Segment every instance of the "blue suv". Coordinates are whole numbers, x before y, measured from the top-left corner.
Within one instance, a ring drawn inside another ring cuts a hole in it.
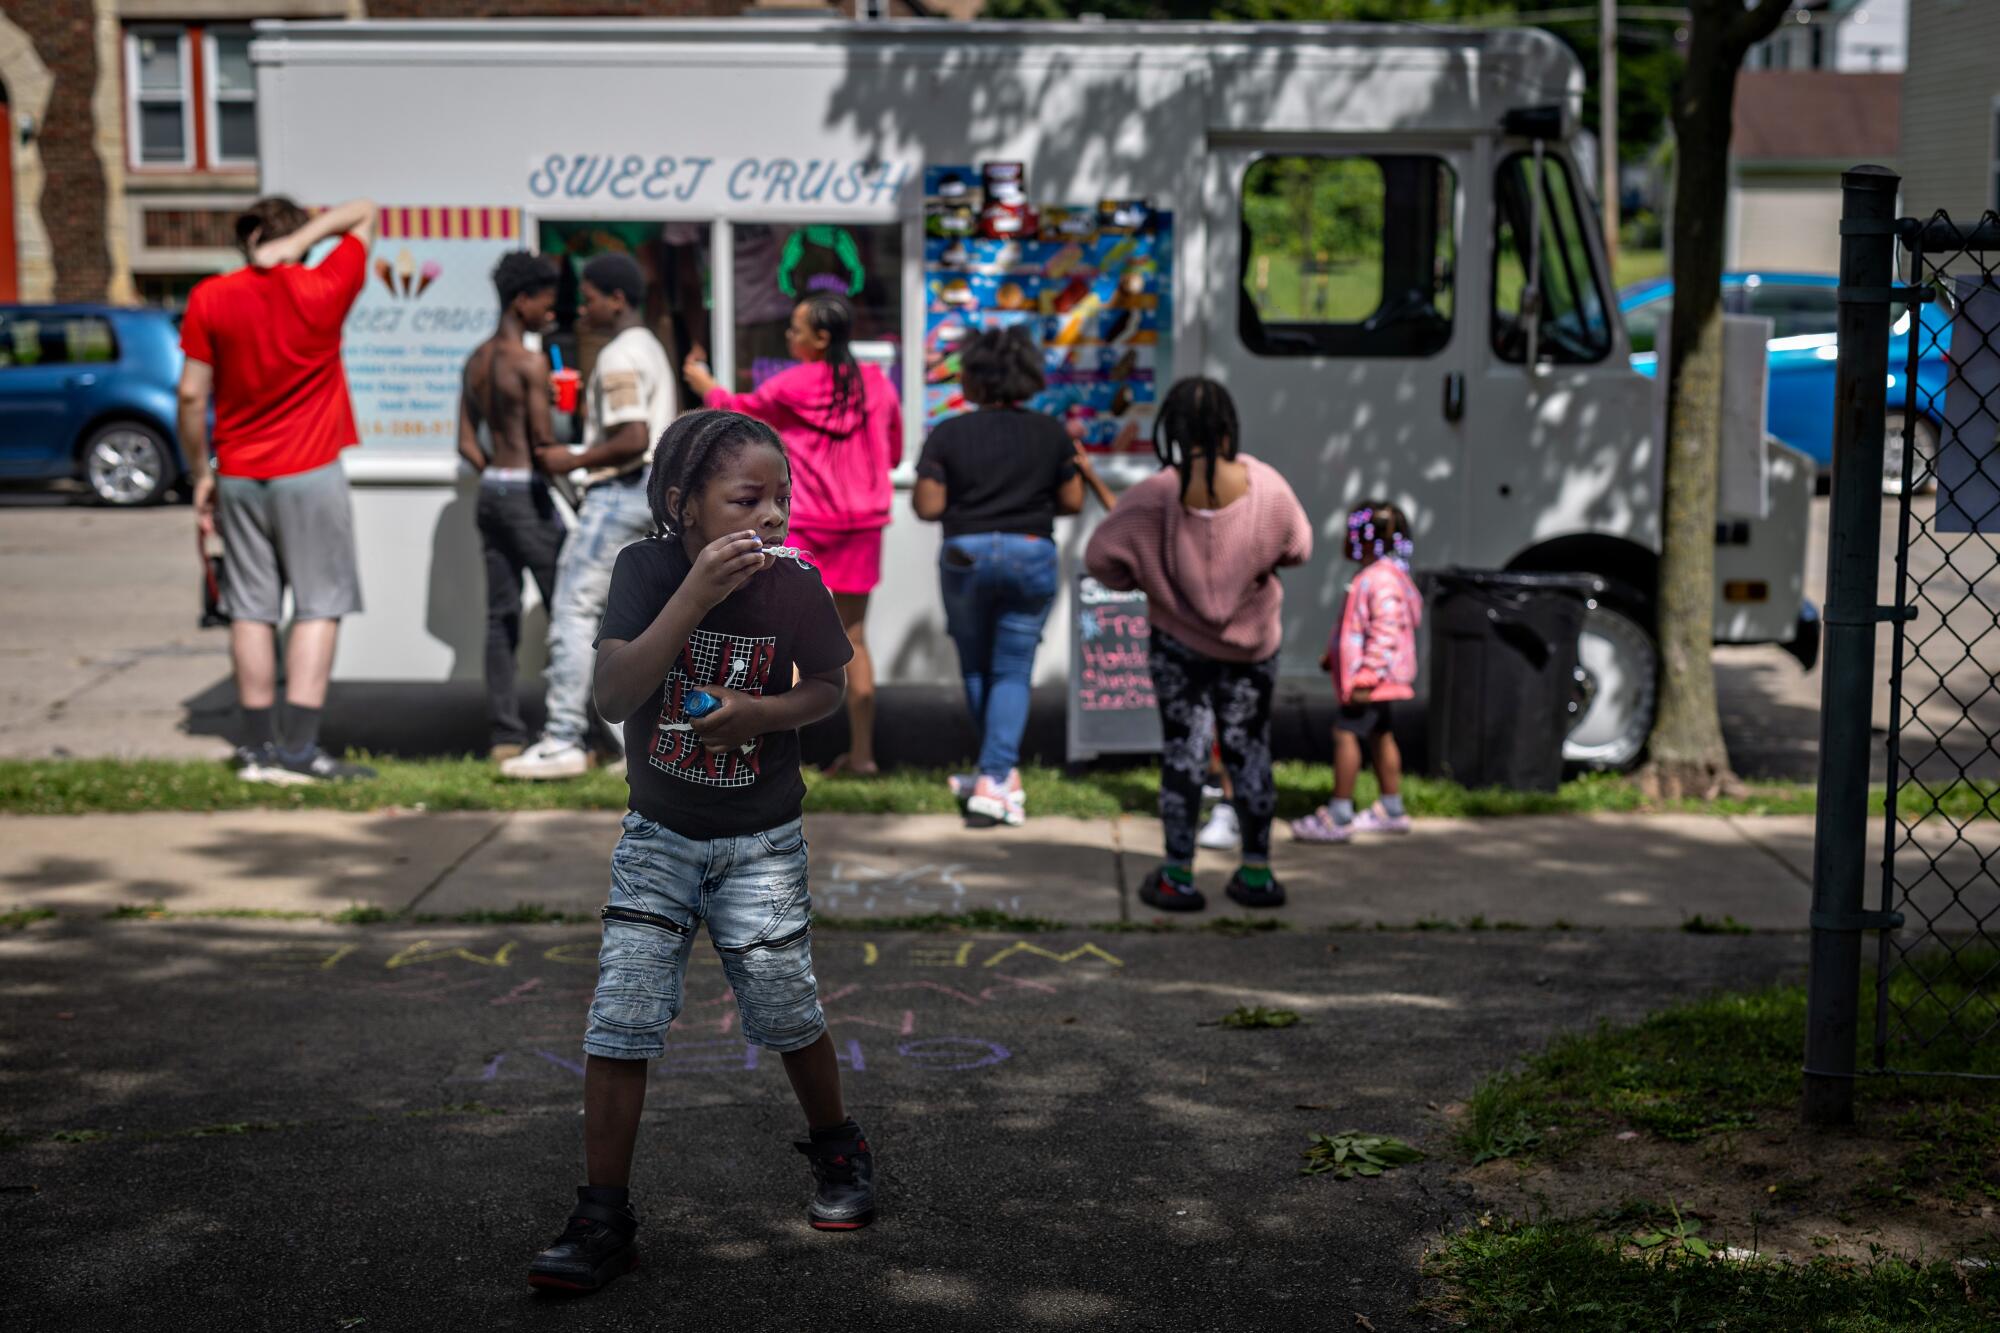
[[[128,506],[157,502],[182,480],[185,470],[176,442],[176,389],[182,365],[176,315],[159,309],[82,305],[0,305],[0,480],[39,480],[80,477],[105,504]]]
[[[1834,385],[1837,362],[1838,279],[1828,275],[1776,271],[1729,271],[1723,277],[1723,309],[1729,313],[1767,316],[1774,320],[1773,334],[1767,345],[1769,377],[1767,431],[1812,456],[1823,471],[1831,465]],[[1914,428],[1921,458],[1936,459],[1938,419],[1949,369],[1950,314],[1935,303],[1922,306],[1918,382],[1913,396],[1907,383],[1909,317],[1906,307],[1897,307],[1889,358],[1888,411],[1883,490],[1899,494],[1903,483],[1902,433],[1912,400],[1917,406]],[[1630,339],[1634,367],[1649,375],[1656,373],[1656,338],[1670,319],[1674,283],[1668,277],[1630,285],[1619,296]]]

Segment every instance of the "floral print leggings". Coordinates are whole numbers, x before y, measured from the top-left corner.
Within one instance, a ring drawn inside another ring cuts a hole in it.
[[[1150,635],[1149,664],[1162,724],[1163,744],[1159,803],[1168,861],[1191,865],[1195,854],[1200,795],[1207,770],[1211,713],[1242,833],[1242,854],[1246,860],[1267,860],[1275,802],[1270,735],[1277,656],[1255,663],[1231,663],[1208,658],[1154,628]]]

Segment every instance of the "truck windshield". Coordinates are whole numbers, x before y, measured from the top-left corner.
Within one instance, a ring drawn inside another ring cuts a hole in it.
[[[1611,334],[1600,283],[1593,266],[1573,179],[1563,158],[1545,154],[1539,165],[1531,154],[1517,153],[1501,163],[1496,182],[1494,299],[1492,335],[1493,352],[1504,361],[1523,362],[1527,353],[1527,322],[1522,311],[1522,294],[1527,285],[1536,191],[1540,193],[1539,307],[1539,359],[1568,364],[1596,362],[1610,354]]]
[[[1239,331],[1247,350],[1262,356],[1416,357],[1436,354],[1450,341],[1453,309],[1455,175],[1443,159],[1430,156],[1287,156],[1266,156],[1248,166],[1242,188]]]

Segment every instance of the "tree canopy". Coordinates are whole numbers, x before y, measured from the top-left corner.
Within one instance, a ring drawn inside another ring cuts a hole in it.
[[[1538,14],[1593,8],[1582,0],[989,0],[982,16],[995,19],[1061,20],[1092,12],[1113,20],[1198,20],[1290,22],[1349,21],[1439,23],[1516,22],[1533,25]],[[1675,24],[1654,20],[1620,19],[1618,99],[1620,154],[1626,160],[1640,160],[1663,139],[1668,122],[1673,89],[1683,65],[1675,43]],[[1573,49],[1592,76],[1586,80],[1583,115],[1585,125],[1597,126],[1599,90],[1596,79],[1599,34],[1595,19],[1573,20],[1565,17],[1548,28]]]

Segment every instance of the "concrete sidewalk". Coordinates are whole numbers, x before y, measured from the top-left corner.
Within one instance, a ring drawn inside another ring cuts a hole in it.
[[[443,915],[529,904],[582,914],[601,906],[618,817],[608,812],[458,813],[449,814],[238,811],[219,813],[0,818],[0,905],[39,906],[88,916],[125,904],[159,903],[179,911],[252,908],[332,913],[354,904]],[[1292,900],[1275,914],[1302,927],[1484,918],[1490,923],[1656,928],[1727,915],[1758,929],[1803,929],[1808,914],[1812,832],[1810,817],[1728,818],[1655,814],[1420,821],[1413,836],[1334,848],[1297,845],[1280,829],[1273,860]],[[1037,819],[1022,829],[967,830],[954,816],[809,815],[816,908],[824,914],[862,919],[988,909],[1079,924],[1150,918],[1133,892],[1160,854],[1158,821]],[[1971,864],[2000,852],[2000,823],[1975,825],[1967,841],[1929,846],[1960,884],[1981,882]],[[1219,894],[1232,858],[1204,851],[1198,869],[1214,915],[1241,912]],[[1879,856],[1880,825],[1870,827],[1871,865]]]

